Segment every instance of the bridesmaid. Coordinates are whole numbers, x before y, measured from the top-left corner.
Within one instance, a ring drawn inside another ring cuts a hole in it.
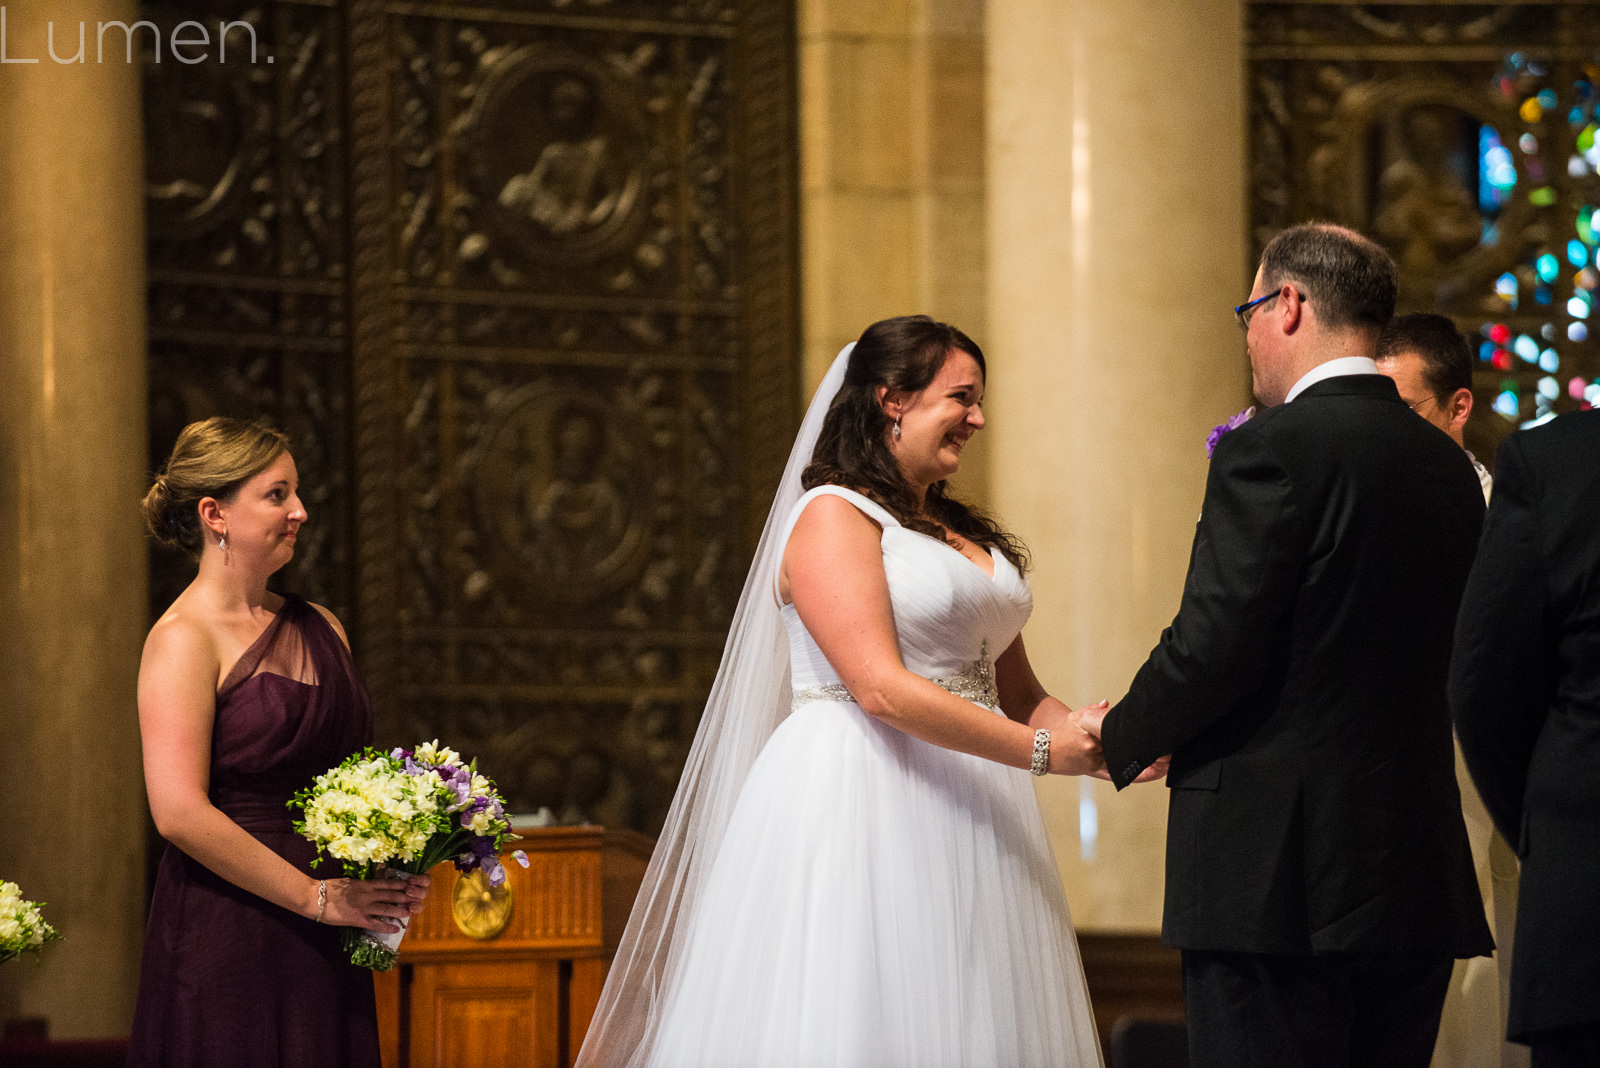
[[[360,881],[313,874],[314,848],[293,831],[286,803],[295,791],[371,740],[372,715],[338,620],[323,607],[267,590],[267,579],[290,560],[307,513],[298,495],[298,475],[284,435],[255,423],[217,417],[186,426],[142,505],[151,533],[164,544],[185,550],[198,560],[198,574],[149,631],[139,672],[138,703],[146,785],[155,826],[167,842],[153,892],[129,1062],[133,1066],[379,1065],[374,993],[369,973],[348,963],[340,944],[340,925],[398,931],[398,921],[421,909],[429,879]]]

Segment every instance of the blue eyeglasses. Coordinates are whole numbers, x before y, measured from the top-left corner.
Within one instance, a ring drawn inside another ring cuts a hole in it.
[[[1250,319],[1258,306],[1279,296],[1281,291],[1277,290],[1235,307],[1234,312],[1237,321],[1241,329],[1247,332]]]
[[[1234,313],[1241,329],[1247,332],[1249,323],[1257,307],[1281,295],[1282,290],[1280,289],[1235,307]],[[1296,294],[1303,303],[1308,299],[1305,295],[1296,290]]]

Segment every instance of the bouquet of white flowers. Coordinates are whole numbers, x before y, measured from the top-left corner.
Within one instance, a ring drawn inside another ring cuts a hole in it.
[[[0,964],[13,959],[25,952],[31,952],[37,958],[46,942],[61,938],[60,934],[44,920],[40,910],[42,903],[30,902],[23,899],[18,884],[11,882],[0,882]]]
[[[500,886],[507,877],[498,857],[500,848],[512,835],[503,800],[492,781],[476,772],[476,762],[463,763],[458,754],[431,741],[409,750],[396,748],[386,754],[369,748],[354,754],[301,791],[288,803],[304,815],[292,826],[327,855],[342,862],[346,876],[367,879],[388,872],[423,873],[442,861],[453,860],[459,871],[485,870],[491,885]],[[404,931],[393,933],[346,928],[345,943],[354,963],[379,971],[391,969]],[[526,868],[527,857],[518,849],[512,856]]]

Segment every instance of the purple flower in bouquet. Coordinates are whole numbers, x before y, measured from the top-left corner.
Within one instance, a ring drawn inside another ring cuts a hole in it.
[[[1241,426],[1255,414],[1255,406],[1250,406],[1212,429],[1206,439],[1205,446],[1207,457],[1211,457],[1217,444],[1226,433]]]
[[[474,838],[469,844],[468,849],[455,859],[456,867],[463,873],[482,868],[491,886],[498,887],[505,882],[507,874],[492,843],[483,838]],[[526,869],[530,864],[523,850],[514,850],[510,856]]]
[[[442,766],[434,770],[444,784],[453,800],[448,811],[454,812],[468,807],[473,801],[473,774],[468,766],[447,767]]]

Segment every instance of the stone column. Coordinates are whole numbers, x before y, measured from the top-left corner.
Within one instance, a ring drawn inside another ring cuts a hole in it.
[[[1241,21],[1239,4],[1214,0],[992,0],[987,9],[989,480],[993,507],[1035,552],[1035,615],[1024,633],[1032,661],[1048,689],[1075,705],[1120,697],[1177,608],[1206,473],[1204,438],[1212,426],[1249,403],[1247,362],[1231,308],[1247,295]],[[1167,791],[1162,785],[1131,788],[1118,796],[1106,783],[1067,779],[1042,782],[1040,796],[1079,927],[1149,931],[1159,926]]]
[[[918,312],[954,323],[985,346],[984,52],[982,0],[806,0],[798,6],[801,67],[803,324],[806,398],[838,351],[874,320]],[[986,464],[982,434],[966,455],[957,483],[964,494],[982,499]]]
[[[10,0],[4,5],[5,63],[0,65],[0,381],[0,728],[6,740],[6,773],[0,776],[0,877],[20,883],[26,897],[47,901],[46,917],[66,938],[48,947],[40,967],[25,959],[0,967],[0,1018],[47,1016],[53,1037],[124,1036],[130,1024],[144,916],[144,805],[134,684],[147,620],[145,543],[137,508],[146,475],[143,187],[139,69],[117,49],[94,61],[97,22],[138,18],[133,0]],[[63,65],[52,58],[46,31],[54,22],[56,56],[74,57],[80,22],[86,25],[84,62]]]

